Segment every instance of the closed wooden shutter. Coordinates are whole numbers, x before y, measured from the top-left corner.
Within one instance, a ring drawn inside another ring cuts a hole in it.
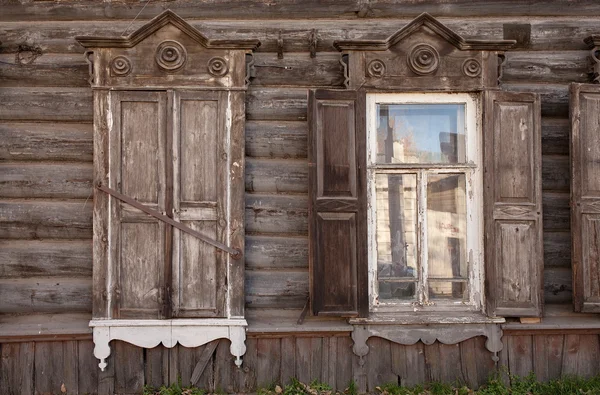
[[[228,153],[226,123],[227,100],[228,92],[192,91],[175,92],[173,109],[174,129],[173,151],[174,155],[173,167],[174,173],[173,191],[174,195],[174,219],[212,239],[227,245],[227,211]],[[225,313],[226,277],[227,253],[190,235],[174,229],[173,293],[174,317],[222,317]]]
[[[541,316],[543,299],[542,295],[543,245],[541,186],[541,113],[539,95],[531,93],[516,93],[497,91],[486,91],[484,98],[484,194],[486,285],[488,314],[502,316],[537,317]]]
[[[120,91],[111,93],[112,131],[110,145],[110,187],[159,212],[165,212],[169,199],[166,193],[166,138],[167,121],[166,117],[167,97],[166,92],[129,92]],[[164,269],[169,252],[165,248],[168,233],[166,224],[114,198],[111,205],[111,222],[109,259],[114,261],[112,277],[116,284],[113,297],[116,318],[161,318],[165,316],[164,305],[165,290],[164,285]]]
[[[368,316],[367,260],[366,179],[365,94],[354,91],[310,90],[309,95],[309,196],[309,233],[312,312],[316,315],[347,316]]]
[[[575,311],[586,312],[600,312],[600,86],[594,85],[571,84],[571,118],[572,126],[571,149],[572,170],[571,179],[571,221],[572,243],[573,293]]]

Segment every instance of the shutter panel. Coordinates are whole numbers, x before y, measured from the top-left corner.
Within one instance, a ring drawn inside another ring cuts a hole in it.
[[[111,92],[112,98],[113,130],[111,134],[110,171],[110,187],[157,211],[164,212],[168,202],[166,194],[166,92]],[[164,273],[167,255],[165,247],[168,232],[166,224],[114,198],[111,205],[110,222],[110,254],[116,263],[113,267],[113,278],[117,280],[114,298],[115,316],[119,318],[162,318],[164,314]]]
[[[539,317],[542,311],[543,234],[541,190],[541,115],[539,95],[531,93],[516,93],[497,91],[486,91],[485,96],[484,121],[484,191],[486,284],[488,314],[502,316]]]
[[[366,106],[364,93],[353,91],[311,90],[309,94],[309,196],[309,234],[312,312],[316,315],[345,316],[368,316],[368,287],[366,201],[366,157],[365,116]]]
[[[593,85],[571,84],[571,119],[572,125],[571,148],[572,171],[571,178],[571,217],[574,306],[576,311],[583,312],[600,312],[600,86]]]
[[[173,152],[175,153],[173,162],[174,178],[173,190],[174,196],[174,219],[212,239],[227,245],[227,216],[226,212],[227,192],[227,165],[228,151],[225,127],[227,92],[194,91],[180,92],[175,91],[174,96],[174,108],[173,112],[174,126]],[[227,253],[220,250],[190,235],[175,229],[174,238],[173,281],[174,285],[173,300],[175,317],[221,317],[225,316],[226,273]]]

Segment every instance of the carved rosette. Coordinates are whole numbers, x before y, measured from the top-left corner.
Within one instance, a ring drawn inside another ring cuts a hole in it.
[[[426,44],[419,44],[412,49],[408,57],[408,66],[416,75],[426,75],[434,73],[438,69],[440,60],[438,52],[433,46]]]
[[[187,53],[184,47],[176,41],[168,40],[160,43],[157,48],[155,58],[157,65],[163,70],[170,72],[176,71],[183,67],[187,59]]]
[[[220,57],[213,57],[208,61],[207,68],[209,73],[217,77],[222,77],[226,75],[228,71],[228,66],[227,62],[224,58]]]
[[[370,61],[367,67],[367,72],[368,76],[378,78],[380,78],[384,76],[386,71],[386,67],[385,63],[381,60],[379,59],[375,59],[371,61]]]
[[[132,68],[130,60],[124,56],[117,56],[110,61],[110,67],[111,75],[120,77],[128,75],[131,72]]]
[[[478,60],[474,59],[475,58],[471,58],[464,61],[462,67],[462,71],[465,76],[475,78],[473,77],[478,77],[481,73],[481,65]]]

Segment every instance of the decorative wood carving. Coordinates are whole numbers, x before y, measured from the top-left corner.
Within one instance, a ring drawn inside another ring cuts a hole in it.
[[[600,35],[593,35],[588,37],[583,41],[591,48],[590,52],[590,56],[592,67],[591,78],[592,76],[592,82],[597,84],[600,83],[600,59],[598,56],[600,52]]]
[[[343,73],[344,79],[343,84],[345,88],[348,88],[350,83],[349,78],[349,62],[348,55],[342,55],[340,59],[340,64],[342,65],[343,69]]]
[[[362,40],[333,42],[335,47],[349,57],[349,82],[348,87],[352,89],[391,90],[398,92],[404,90],[441,91],[479,91],[484,88],[497,87],[499,78],[498,55],[515,44],[515,40],[469,40],[463,38],[429,15],[425,13],[385,40]]]
[[[215,249],[208,239],[238,251],[244,251],[244,114],[245,92],[251,74],[252,52],[260,43],[256,40],[210,40],[171,11],[166,11],[127,37],[81,37],[77,40],[87,49],[86,58],[90,64],[90,82],[94,91],[94,185],[107,187],[121,195],[130,196],[151,210],[137,210],[102,191],[94,191],[93,296],[93,329],[96,355],[103,370],[110,352],[109,341],[118,339],[143,347],[154,347],[161,343],[170,348],[178,343],[188,347],[196,347],[219,338],[226,338],[232,341],[230,350],[239,366],[245,350],[244,287],[244,262]],[[180,232],[177,222],[192,226],[198,233],[194,236]],[[153,217],[145,213],[155,211],[161,214]]]
[[[399,344],[406,345],[411,345],[421,341],[426,345],[430,345],[437,341],[444,344],[455,344],[477,336],[485,336],[487,339],[485,345],[488,351],[492,352],[492,360],[497,363],[499,359],[497,354],[503,349],[502,338],[502,331],[500,325],[494,324],[466,324],[457,326],[453,324],[434,324],[425,327],[421,325],[355,325],[352,334],[352,338],[354,342],[353,349],[354,354],[360,357],[359,365],[364,365],[364,357],[368,354],[369,350],[367,343],[368,338],[373,336],[380,337]]]
[[[506,57],[504,54],[500,53],[497,56],[497,63],[498,61],[497,70],[497,85],[500,85],[502,81],[501,82],[503,75],[503,68],[504,64],[506,61]]]
[[[311,59],[316,57],[316,53],[318,41],[318,34],[316,29],[312,29],[309,38],[309,47],[310,55]]]

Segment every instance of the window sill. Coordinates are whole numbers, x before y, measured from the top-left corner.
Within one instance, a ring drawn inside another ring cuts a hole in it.
[[[372,325],[431,325],[440,324],[444,325],[449,324],[500,324],[505,323],[505,319],[501,317],[489,317],[481,313],[467,312],[421,312],[383,313],[375,313],[371,312],[368,318],[351,318],[348,323],[355,325],[365,324]]]

